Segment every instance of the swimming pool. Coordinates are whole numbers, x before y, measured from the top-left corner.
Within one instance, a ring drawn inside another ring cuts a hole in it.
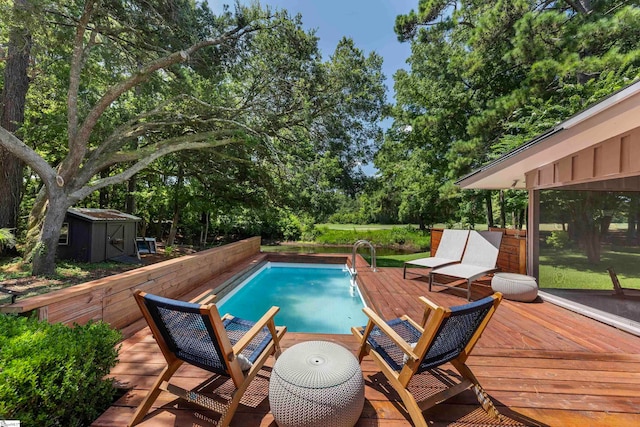
[[[280,263],[268,262],[220,300],[217,304],[220,314],[229,313],[235,316],[255,321],[272,306],[280,306],[280,311],[275,318],[276,324],[287,326],[288,331],[295,332],[349,334],[351,326],[366,325],[367,319],[362,310],[365,305],[358,288],[351,285],[351,277],[345,265]]]

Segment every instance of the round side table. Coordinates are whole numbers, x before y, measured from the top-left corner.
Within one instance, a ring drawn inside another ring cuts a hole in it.
[[[364,404],[364,381],[358,361],[351,352],[338,344],[322,341],[311,341],[297,344],[284,351],[274,364],[269,385],[269,399],[271,411],[277,424],[281,427],[351,427],[359,420]]]
[[[501,292],[506,299],[525,302],[530,302],[536,299],[538,292],[538,287],[535,278],[530,276],[512,273],[495,273],[492,279],[491,285],[494,292]]]

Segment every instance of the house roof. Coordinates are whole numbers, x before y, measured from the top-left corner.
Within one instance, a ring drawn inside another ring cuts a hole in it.
[[[526,173],[554,162],[607,139],[634,129],[640,126],[640,80],[613,94],[525,143],[517,148],[461,178],[455,183],[465,189],[504,189],[509,188],[526,189],[525,177]]]
[[[141,218],[125,213],[116,210],[110,209],[84,208],[70,208],[67,212],[74,216],[92,221],[140,221]]]

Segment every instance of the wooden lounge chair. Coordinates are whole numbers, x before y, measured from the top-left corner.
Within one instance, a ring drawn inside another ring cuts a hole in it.
[[[403,276],[406,280],[407,266],[413,266],[431,268],[435,268],[460,262],[463,255],[469,234],[469,230],[460,230],[444,229],[442,236],[434,257],[429,257],[412,260],[404,263]]]
[[[360,363],[366,354],[373,358],[391,385],[399,395],[414,425],[420,427],[426,427],[427,423],[422,412],[465,390],[472,388],[485,411],[499,420],[501,416],[466,363],[468,357],[503,297],[500,292],[479,300],[465,305],[450,308],[441,307],[423,297],[419,298],[426,305],[421,325],[406,316],[386,322],[368,307],[363,309],[369,320],[365,328],[352,327],[352,332],[361,343],[360,351],[358,356]],[[461,374],[453,375],[451,370],[440,367],[448,362]]]
[[[129,425],[133,426],[141,422],[161,391],[167,391],[190,402],[221,413],[219,426],[228,426],[238,406],[244,392],[270,355],[278,356],[280,352],[279,342],[286,331],[286,327],[275,327],[274,317],[280,308],[272,307],[256,323],[227,315],[221,318],[215,304],[198,304],[174,300],[153,295],[137,290],[134,296],[167,362],[167,366],[158,377],[148,394],[138,407]],[[219,400],[177,387],[168,381],[184,361],[220,376],[231,378],[235,387],[230,400],[225,406]]]
[[[498,271],[496,267],[502,238],[502,232],[498,231],[471,231],[467,243],[462,259],[460,263],[432,269],[429,274],[429,291],[431,291],[433,283],[454,289],[466,289],[467,295],[467,300],[470,300],[471,294],[471,283],[479,278],[491,273]],[[436,275],[446,276],[458,279],[462,279],[466,281],[466,288],[462,288],[458,287],[459,283],[455,282],[451,285],[433,282]]]

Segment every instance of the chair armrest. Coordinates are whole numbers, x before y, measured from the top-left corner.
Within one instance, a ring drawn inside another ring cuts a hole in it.
[[[424,328],[429,318],[432,311],[438,309],[439,307],[437,304],[427,298],[423,296],[419,297],[419,299],[424,305],[425,303],[425,308],[421,324],[421,327]]]
[[[204,305],[208,304],[215,300],[217,296],[218,295],[214,294],[212,289],[208,289],[199,295],[189,301],[191,302],[199,304]]]
[[[242,352],[242,351],[264,327],[268,325],[268,323],[273,323],[275,315],[279,312],[279,307],[273,306],[250,328],[236,344],[232,347],[233,353],[237,355]]]
[[[406,354],[413,359],[417,359],[417,355],[414,353],[413,349],[407,341],[406,341],[397,333],[379,316],[375,312],[366,306],[362,311],[369,317],[369,321],[373,323]],[[366,342],[368,336],[363,336],[363,342]]]

